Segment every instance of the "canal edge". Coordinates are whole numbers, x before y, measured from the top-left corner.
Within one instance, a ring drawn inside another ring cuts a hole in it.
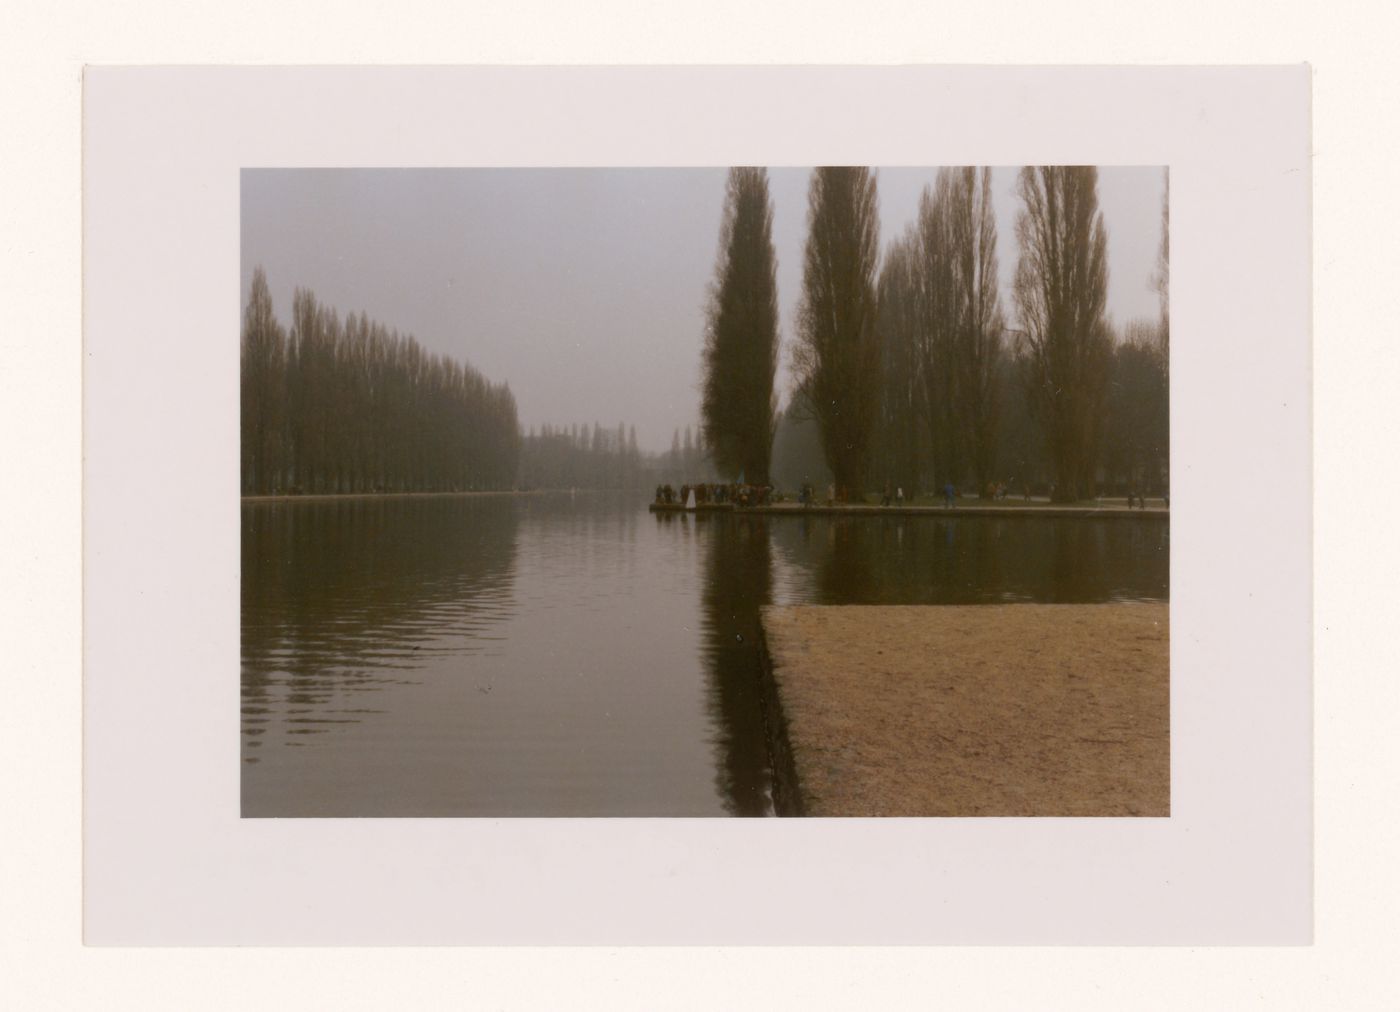
[[[799,817],[806,815],[806,807],[791,746],[786,715],[782,705],[780,686],[775,671],[775,665],[770,649],[767,617],[772,605],[760,608],[758,652],[759,656],[760,704],[772,778],[772,791],[775,815],[782,817]]]

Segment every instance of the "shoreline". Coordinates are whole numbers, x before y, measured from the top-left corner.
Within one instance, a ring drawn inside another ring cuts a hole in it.
[[[648,512],[660,514],[713,514],[811,516],[958,516],[1007,517],[1132,519],[1169,519],[1171,510],[1162,507],[1134,508],[1113,504],[1096,505],[1040,504],[1009,506],[978,505],[936,506],[823,505],[805,506],[795,503],[774,504],[766,506],[740,507],[730,504],[706,504],[690,508],[679,504],[649,503]]]
[[[240,495],[240,503],[305,502],[309,501],[402,499],[409,498],[455,498],[501,496],[519,496],[549,494],[567,494],[572,490],[562,489],[542,489],[538,490],[498,490],[430,492],[376,492],[246,495]],[[591,492],[596,490],[577,490]]]
[[[1120,503],[1088,504],[1058,504],[1043,502],[1009,505],[978,504],[953,506],[927,505],[881,506],[874,504],[810,505],[788,502],[760,506],[740,507],[730,503],[706,503],[696,507],[650,502],[646,509],[653,514],[714,514],[788,516],[996,517],[1083,518],[1110,519],[1170,519],[1170,509],[1165,507],[1130,508]],[[616,494],[628,491],[620,489],[533,489],[527,490],[438,491],[434,492],[379,492],[240,495],[240,504],[259,504],[369,500],[597,494]]]

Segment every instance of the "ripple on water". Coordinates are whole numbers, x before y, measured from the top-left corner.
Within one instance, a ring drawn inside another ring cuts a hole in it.
[[[1169,545],[1166,525],[913,518],[899,523],[802,518],[651,516],[630,499],[580,495],[309,503],[290,509],[243,508],[241,736],[244,812],[255,815],[759,815],[771,812],[771,785],[757,686],[757,609],[768,603],[967,603],[983,601],[1166,600]]]

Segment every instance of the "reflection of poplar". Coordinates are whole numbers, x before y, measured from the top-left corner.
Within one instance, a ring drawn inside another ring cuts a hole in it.
[[[707,533],[709,542],[702,602],[704,613],[704,655],[708,669],[708,696],[716,727],[719,756],[717,783],[727,808],[735,815],[755,816],[767,814],[771,780],[764,723],[758,648],[761,607],[770,601],[772,579],[768,529],[762,517],[715,517]]]

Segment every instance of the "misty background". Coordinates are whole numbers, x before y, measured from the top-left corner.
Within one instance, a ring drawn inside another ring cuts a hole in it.
[[[523,430],[549,423],[633,424],[642,450],[665,451],[677,427],[698,426],[705,303],[713,276],[728,169],[682,169],[249,169],[242,172],[240,301],[246,299],[256,267],[264,268],[277,315],[288,318],[295,287],[308,288],[339,313],[362,312],[416,338],[426,349],[464,360],[493,381],[510,383]],[[1099,167],[1099,199],[1108,237],[1108,313],[1115,325],[1158,316],[1158,295],[1149,282],[1156,265],[1165,174],[1161,167]],[[801,287],[810,168],[769,168],[783,346],[776,385],[784,406],[791,390],[790,351]],[[938,168],[878,168],[882,249],[915,220],[922,189],[934,181]],[[1018,256],[1014,225],[1020,203],[1014,193],[1017,166],[992,171],[1002,298],[1009,326],[1016,326],[1010,288]]]

